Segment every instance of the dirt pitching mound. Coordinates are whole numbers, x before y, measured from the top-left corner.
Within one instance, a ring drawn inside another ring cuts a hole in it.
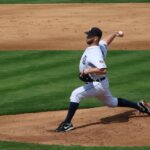
[[[128,3],[126,4],[41,4],[37,5],[33,4],[3,5],[0,5],[0,50],[35,50],[39,49],[46,50],[78,50],[86,48],[85,37],[84,32],[93,26],[98,26],[104,30],[104,36],[113,31],[122,30],[125,32],[124,38],[118,38],[111,44],[110,49],[129,50],[150,50],[150,33],[149,35],[150,27],[150,3],[145,3],[135,4]]]
[[[78,110],[76,115],[73,121],[75,129],[69,132],[63,133],[57,133],[53,131],[57,126],[64,118],[66,111],[57,111],[38,113],[24,114],[18,115],[0,116],[0,139],[2,140],[27,142],[45,144],[54,144],[75,145],[98,146],[150,146],[150,116],[144,115],[135,114],[135,111],[131,109],[122,108],[114,108],[100,107],[102,108],[97,108]]]

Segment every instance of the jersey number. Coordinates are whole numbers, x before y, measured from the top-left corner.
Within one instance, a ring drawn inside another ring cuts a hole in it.
[[[87,57],[86,54],[83,59],[82,63],[85,65]]]

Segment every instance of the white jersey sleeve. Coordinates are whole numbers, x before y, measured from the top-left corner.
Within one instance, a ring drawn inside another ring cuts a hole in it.
[[[90,53],[88,54],[90,55],[88,61],[88,65],[92,67],[95,67],[100,69],[104,68],[108,68],[107,67],[103,58],[101,51],[98,49],[96,50],[94,50]]]
[[[102,40],[99,42],[99,46],[103,55],[104,59],[106,58],[108,49],[107,44],[104,40]]]

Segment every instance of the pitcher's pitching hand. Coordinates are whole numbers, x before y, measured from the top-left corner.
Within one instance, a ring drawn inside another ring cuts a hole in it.
[[[123,37],[124,36],[124,32],[122,31],[118,31],[116,34],[117,37]]]

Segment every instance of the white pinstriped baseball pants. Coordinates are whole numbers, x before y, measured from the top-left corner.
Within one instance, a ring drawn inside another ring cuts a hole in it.
[[[102,101],[105,105],[110,107],[114,107],[118,106],[118,101],[116,97],[113,97],[109,89],[109,82],[107,77],[106,79],[100,82],[91,82],[87,84],[86,84],[83,86],[79,87],[73,91],[70,97],[70,100],[71,102],[80,103],[81,100],[85,98],[96,97],[97,99]]]

